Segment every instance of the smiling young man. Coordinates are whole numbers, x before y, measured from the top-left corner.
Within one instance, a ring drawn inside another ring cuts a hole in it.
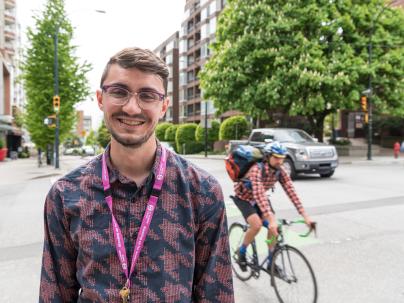
[[[111,141],[105,152],[57,181],[49,192],[45,204],[45,236],[39,302],[234,302],[226,218],[222,192],[218,183],[213,177],[176,154],[162,148],[155,136],[155,127],[167,110],[169,100],[165,96],[167,85],[168,67],[150,51],[138,48],[128,48],[119,52],[110,59],[104,71],[101,81],[101,88],[97,92],[98,105],[104,114],[104,121],[111,135]]]

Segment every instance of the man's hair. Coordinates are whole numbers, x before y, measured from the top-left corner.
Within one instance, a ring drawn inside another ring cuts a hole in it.
[[[156,55],[152,51],[135,47],[130,47],[122,50],[117,53],[111,57],[106,66],[104,70],[103,74],[101,78],[100,86],[102,86],[108,74],[111,65],[116,64],[125,69],[135,68],[143,72],[148,73],[154,74],[160,76],[163,82],[165,93],[167,92],[167,86],[168,82],[169,70],[165,62]]]

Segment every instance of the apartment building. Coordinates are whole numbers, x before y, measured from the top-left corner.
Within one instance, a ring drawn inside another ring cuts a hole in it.
[[[178,49],[179,41],[179,32],[177,31],[155,49],[154,51],[159,57],[165,61],[170,71],[167,88],[167,95],[170,101],[168,109],[164,118],[165,121],[177,124],[179,123],[179,47]]]
[[[92,118],[93,117],[84,115],[84,111],[80,110],[76,111],[76,127],[75,125],[76,131],[76,135],[81,138],[85,138],[90,132],[92,129]]]
[[[214,118],[215,109],[212,102],[208,100],[204,100],[199,84],[198,73],[203,67],[210,55],[209,48],[209,44],[215,40],[216,24],[217,18],[225,4],[225,0],[187,0],[185,6],[184,14],[184,19],[181,25],[179,48],[179,109],[180,115],[179,119],[181,123],[186,122],[192,122],[199,123],[205,119],[210,120]]]
[[[17,47],[20,36],[20,32],[16,18],[16,0],[0,0],[0,136],[6,143],[8,150],[8,156],[12,151],[16,151],[21,144],[21,130],[18,129],[13,122],[13,115],[22,110],[23,105],[21,99],[21,85],[17,85],[16,81],[17,69],[16,65]]]

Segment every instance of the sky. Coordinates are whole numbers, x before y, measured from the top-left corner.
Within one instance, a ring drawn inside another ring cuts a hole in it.
[[[91,98],[77,105],[77,109],[84,110],[85,115],[92,115],[93,129],[97,129],[102,119],[102,114],[96,103],[95,92],[98,87],[102,72],[109,58],[114,54],[125,47],[136,46],[153,50],[175,32],[180,30],[184,14],[185,0],[65,0],[65,10],[74,28],[73,44],[79,47],[76,54],[82,62],[86,61],[92,64],[93,70],[87,74],[91,89]],[[22,38],[23,44],[27,42],[25,30],[28,26],[33,27],[34,23],[32,16],[37,15],[41,16],[47,0],[17,0],[17,19],[22,28]],[[105,14],[98,13],[94,10],[105,10]]]

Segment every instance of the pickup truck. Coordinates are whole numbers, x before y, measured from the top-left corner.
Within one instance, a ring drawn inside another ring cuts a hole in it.
[[[281,143],[287,148],[287,156],[283,165],[293,180],[299,173],[310,174],[318,174],[324,178],[328,178],[332,176],[338,165],[338,155],[335,147],[324,143],[319,143],[318,141],[302,130],[289,128],[262,128],[258,129],[253,129],[248,140],[230,140],[228,148],[231,151],[239,145],[248,145],[257,146],[277,141]]]

